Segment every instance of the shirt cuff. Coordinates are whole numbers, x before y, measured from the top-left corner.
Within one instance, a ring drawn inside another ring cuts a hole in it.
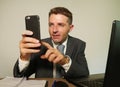
[[[20,72],[28,66],[30,62],[28,59],[28,61],[24,61],[19,58],[18,63],[20,64],[18,65],[19,67]]]
[[[66,73],[69,69],[72,63],[72,62],[71,58],[67,55],[66,55],[68,59],[69,57],[69,63],[62,65],[62,66],[65,70]]]

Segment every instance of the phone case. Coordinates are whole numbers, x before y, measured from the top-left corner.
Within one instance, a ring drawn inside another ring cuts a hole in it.
[[[33,35],[31,37],[35,38],[39,40],[41,39],[40,34],[40,27],[39,16],[37,15],[29,15],[25,17],[26,29],[27,30],[29,30],[33,32]]]

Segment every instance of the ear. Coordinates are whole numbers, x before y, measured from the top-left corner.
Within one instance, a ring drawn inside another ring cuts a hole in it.
[[[73,26],[71,23],[69,32],[71,32],[73,30],[74,26],[74,24]]]

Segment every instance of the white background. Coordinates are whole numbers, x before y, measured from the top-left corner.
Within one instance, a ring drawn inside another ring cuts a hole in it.
[[[40,16],[41,33],[41,37],[44,38],[49,36],[48,29],[48,13],[50,9],[56,6],[62,6],[66,7],[71,11],[72,11],[74,19],[73,22],[74,26],[75,26],[73,31],[69,34],[75,37],[79,38],[85,41],[86,43],[86,51],[85,49],[86,59],[87,59],[90,72],[90,74],[103,73],[104,73],[106,65],[107,56],[108,52],[110,37],[112,25],[112,21],[115,20],[119,20],[120,18],[120,0],[0,0],[0,77],[11,76],[13,76],[13,68],[15,63],[19,56],[19,42],[21,39],[21,33],[25,30],[25,26],[24,17],[27,15],[36,14]]]

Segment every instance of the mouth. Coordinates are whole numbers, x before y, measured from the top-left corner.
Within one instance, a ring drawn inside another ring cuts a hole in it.
[[[53,39],[59,39],[60,37],[60,35],[52,35]]]
[[[61,36],[59,35],[52,35],[54,39],[55,38],[59,38]]]

